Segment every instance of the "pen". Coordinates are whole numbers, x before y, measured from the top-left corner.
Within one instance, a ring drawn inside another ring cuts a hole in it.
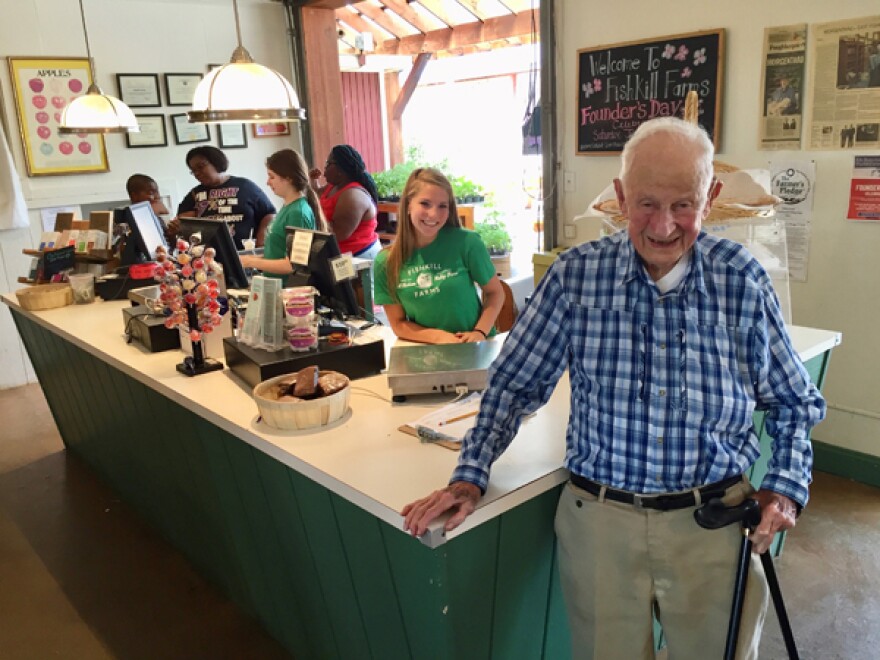
[[[475,410],[440,422],[437,424],[440,426],[448,424],[455,422],[477,415],[479,411]]]

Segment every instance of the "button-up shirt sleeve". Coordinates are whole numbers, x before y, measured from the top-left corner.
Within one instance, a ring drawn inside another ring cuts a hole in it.
[[[464,438],[458,464],[450,481],[466,481],[476,484],[484,493],[487,487],[490,466],[508,446],[516,434],[523,417],[535,411],[549,399],[567,364],[569,307],[562,284],[558,259],[543,278],[530,303],[521,315],[489,372],[489,384],[483,396],[480,410],[475,426]]]
[[[765,421],[767,431],[773,440],[768,470],[761,487],[789,497],[803,507],[807,502],[813,456],[808,436],[810,429],[824,418],[826,410],[825,401],[811,380],[792,344],[783,322],[777,299],[771,288],[767,284],[764,323],[758,326],[759,334],[757,362],[759,366],[755,387],[757,408],[767,410]]]

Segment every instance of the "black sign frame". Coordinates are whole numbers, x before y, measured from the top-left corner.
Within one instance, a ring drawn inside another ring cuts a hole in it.
[[[715,29],[586,48],[578,50],[576,141],[577,155],[617,155],[633,131],[643,122],[658,116],[683,116],[685,99],[688,91],[693,88],[698,92],[700,101],[699,123],[706,129],[717,151],[720,147],[720,140],[725,30]]]

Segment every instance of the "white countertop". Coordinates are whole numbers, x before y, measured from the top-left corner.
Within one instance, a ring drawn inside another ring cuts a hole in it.
[[[398,430],[401,425],[412,422],[453,397],[411,397],[404,404],[392,404],[385,374],[352,381],[351,413],[338,422],[317,432],[279,432],[257,421],[257,409],[248,386],[228,369],[191,378],[178,373],[175,366],[184,356],[180,351],[149,353],[138,344],[125,343],[122,310],[129,301],[98,302],[37,312],[20,309],[14,295],[6,294],[2,300],[45,327],[162,394],[185,405],[190,410],[401,530],[402,518],[398,513],[407,503],[445,486],[456,462],[457,452],[425,443]],[[562,468],[569,407],[567,374],[560,382],[547,405],[524,423],[516,439],[493,467],[489,488],[478,509],[457,529],[447,535],[450,539],[566,481],[568,472]],[[805,361],[841,343],[841,333],[800,327],[789,328],[796,349]],[[432,548],[444,542],[439,522],[424,540]]]

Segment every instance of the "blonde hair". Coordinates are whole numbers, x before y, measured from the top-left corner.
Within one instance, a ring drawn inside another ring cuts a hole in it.
[[[409,215],[409,205],[424,185],[434,185],[446,192],[449,200],[448,217],[444,226],[457,228],[461,227],[451,183],[443,173],[434,168],[417,168],[410,175],[404,187],[399,206],[396,238],[390,247],[386,267],[386,274],[388,290],[393,298],[397,299],[396,289],[399,281],[399,275],[402,265],[408,261],[417,248],[416,234]]]

